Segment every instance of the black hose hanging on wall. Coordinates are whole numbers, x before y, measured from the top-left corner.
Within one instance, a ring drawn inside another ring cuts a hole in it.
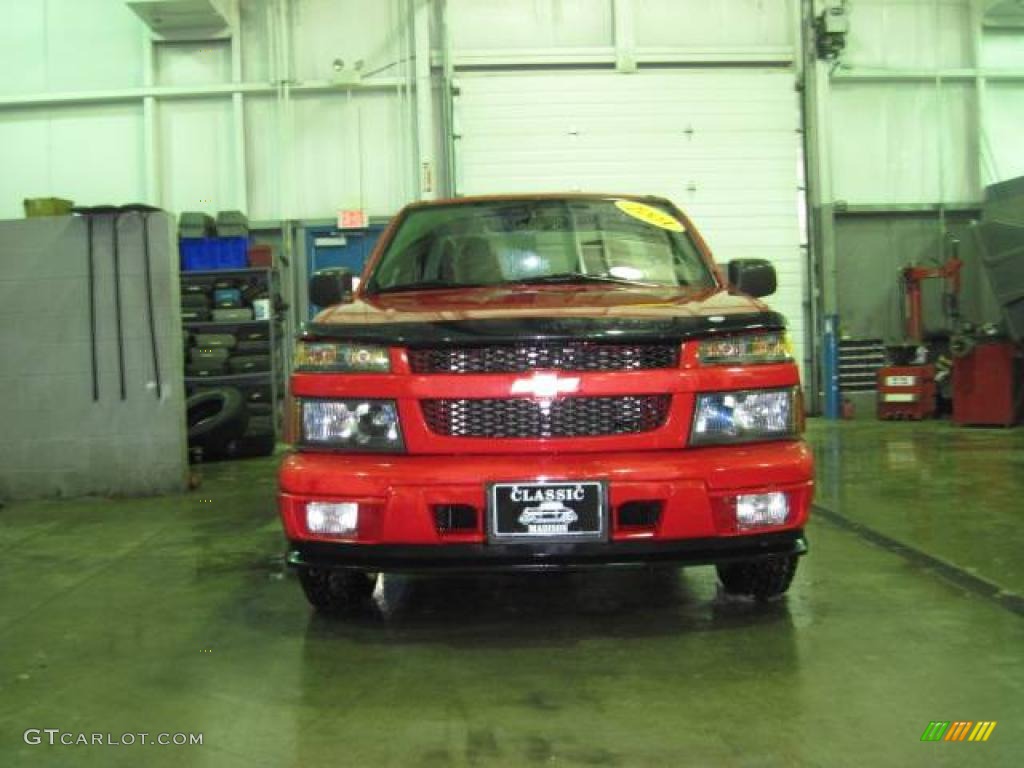
[[[157,398],[162,399],[162,387],[155,326],[150,251],[149,220],[149,213],[140,212],[143,234],[143,245],[145,272],[146,299],[152,358]]]
[[[112,224],[112,242],[114,273],[114,284],[115,314],[120,390],[120,400],[126,400],[126,391],[124,353],[124,345],[122,316],[119,245],[119,223],[121,212],[119,211],[113,215]]]
[[[84,216],[87,223],[87,260],[89,304],[90,354],[92,372],[92,395],[94,403],[99,400],[99,370],[97,348],[96,270],[94,240],[95,229],[94,224],[96,217],[108,215],[113,217],[112,229],[116,234],[116,218],[119,210],[115,207],[108,205],[101,205],[89,207],[76,207],[71,209],[74,214]],[[124,399],[124,380],[122,367],[122,399]]]
[[[74,213],[86,216],[88,239],[87,247],[89,291],[89,312],[93,397],[94,402],[99,400],[96,330],[94,230],[94,217],[105,215],[111,216],[111,242],[113,258],[115,321],[116,327],[120,393],[120,400],[126,400],[126,382],[119,244],[119,224],[121,216],[126,213],[134,212],[139,214],[142,233],[146,303],[151,350],[157,398],[162,398],[162,382],[159,361],[154,313],[150,243],[149,214],[160,209],[143,204],[133,204],[120,207],[105,205],[72,209]]]
[[[159,209],[140,204],[124,206],[124,210],[138,212],[142,231],[142,242],[144,266],[144,276],[148,322],[154,376],[157,399],[162,399],[162,383],[159,362],[153,299],[152,274],[150,250],[150,240],[149,223],[150,213]]]
[[[99,400],[97,358],[96,329],[95,286],[95,272],[93,242],[93,219],[92,215],[86,215],[87,229],[88,292],[91,364],[92,396],[94,402]]]

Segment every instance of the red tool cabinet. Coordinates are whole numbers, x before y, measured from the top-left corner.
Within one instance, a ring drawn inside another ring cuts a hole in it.
[[[1006,341],[980,342],[968,355],[954,359],[953,376],[953,421],[960,425],[970,425],[1011,426],[1019,421],[1021,407],[1021,358],[1014,344]]]

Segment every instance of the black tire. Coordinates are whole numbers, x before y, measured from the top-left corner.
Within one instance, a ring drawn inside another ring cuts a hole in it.
[[[268,371],[271,370],[271,359],[270,355],[233,355],[228,362],[229,369],[232,373],[239,374],[243,374]]]
[[[248,412],[241,392],[233,387],[227,387],[200,391],[186,400],[186,411],[188,430],[188,442],[202,444],[211,442],[222,445],[242,435],[248,424]]]
[[[195,346],[202,348],[222,348],[231,349],[235,347],[237,340],[233,334],[223,333],[198,333],[195,337]]]
[[[218,365],[222,367],[226,365],[231,353],[230,349],[222,347],[217,347],[213,348],[203,347],[197,345],[190,348],[188,352],[189,362],[195,364],[208,364],[212,366]]]
[[[797,568],[798,556],[773,556],[756,560],[721,564],[716,566],[719,578],[727,593],[749,596],[761,601],[779,597],[787,591],[793,580]]]
[[[377,584],[377,575],[362,572],[337,569],[300,568],[298,572],[298,577],[307,600],[317,611],[326,615],[338,616],[354,612],[368,603]]]
[[[257,355],[269,355],[270,351],[270,344],[269,340],[258,340],[256,341],[244,340],[238,342],[234,350],[235,354],[240,356]]]
[[[180,298],[180,303],[182,308],[191,310],[202,309],[210,309],[210,299],[205,293],[197,292],[195,293],[183,293]]]

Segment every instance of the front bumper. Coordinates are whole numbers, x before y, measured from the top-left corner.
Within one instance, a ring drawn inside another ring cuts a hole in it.
[[[293,453],[281,466],[279,505],[293,565],[391,570],[471,569],[568,567],[646,562],[706,563],[776,554],[801,554],[806,548],[802,534],[813,496],[813,462],[809,449],[801,440],[683,450],[561,454],[416,456]],[[607,484],[609,520],[605,541],[567,544],[535,543],[495,543],[486,537],[486,489],[489,483],[599,480]],[[738,493],[786,492],[791,511],[783,526],[738,532],[722,512]],[[305,526],[305,504],[310,501],[346,501],[359,503],[359,534],[344,540],[311,533]],[[446,504],[475,509],[477,526],[453,531],[440,528],[435,511]],[[632,502],[656,502],[661,510],[656,522],[646,528],[623,524],[619,511]]]
[[[648,564],[702,565],[777,556],[805,554],[808,547],[802,530],[736,537],[670,541],[630,541],[607,543],[553,544],[451,544],[447,546],[415,545],[365,545],[316,542],[291,542],[287,558],[289,565],[300,568],[343,568],[353,570],[407,573],[579,570],[601,567],[624,567]]]

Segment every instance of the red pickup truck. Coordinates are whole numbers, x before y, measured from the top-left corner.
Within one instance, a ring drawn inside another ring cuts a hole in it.
[[[401,211],[383,234],[358,283],[345,269],[320,272],[310,280],[310,299],[322,309],[298,340],[287,411],[293,449],[280,466],[279,508],[289,546],[288,556],[311,603],[320,611],[338,613],[369,599],[379,573],[561,569],[647,564],[715,564],[725,591],[767,600],[787,591],[806,546],[804,532],[813,494],[813,463],[803,440],[803,400],[783,318],[756,299],[776,290],[776,273],[765,260],[745,259],[717,268],[704,241],[684,214],[662,198],[578,194],[487,197],[412,204]]]

